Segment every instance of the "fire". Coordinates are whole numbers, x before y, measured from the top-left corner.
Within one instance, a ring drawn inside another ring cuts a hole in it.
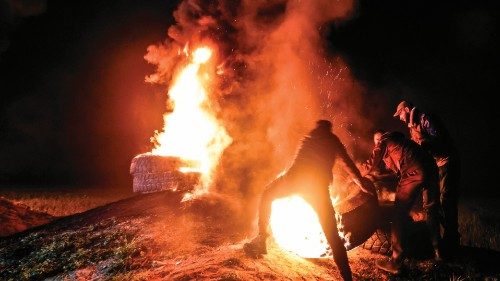
[[[293,253],[301,257],[308,258],[328,257],[332,255],[331,250],[316,213],[309,203],[299,196],[291,196],[281,199],[275,200],[272,204],[272,208],[270,221],[270,225],[274,239],[280,248]],[[344,227],[342,223],[342,216],[336,212],[336,219],[339,235],[344,242],[346,248],[350,246],[349,237],[351,233],[344,233]],[[340,198],[337,196],[331,198],[334,206],[338,203]]]
[[[299,196],[293,196],[276,200],[272,204],[272,209],[270,223],[273,236],[277,244],[283,249],[297,254],[298,256],[311,258],[316,257],[322,257],[326,255],[329,247],[322,229],[317,215],[313,208],[303,199]]]
[[[224,149],[233,141],[224,128],[215,117],[209,103],[207,85],[210,81],[209,68],[200,68],[209,61],[212,55],[212,50],[207,47],[199,47],[190,56],[186,47],[184,50],[190,62],[177,73],[168,92],[169,98],[173,106],[173,111],[165,114],[163,131],[154,135],[156,146],[151,153],[164,156],[174,156],[195,164],[192,166],[179,168],[181,172],[200,172],[202,187],[208,188],[214,170]]]

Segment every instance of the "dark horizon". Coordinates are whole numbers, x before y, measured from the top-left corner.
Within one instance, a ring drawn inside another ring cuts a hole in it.
[[[172,13],[179,1],[150,1],[146,4],[138,1],[59,1],[47,1],[46,7],[30,14],[1,12],[0,95],[0,184],[46,184],[91,185],[109,184],[131,188],[130,161],[135,155],[151,150],[149,139],[157,129],[161,129],[165,100],[164,89],[144,83],[144,77],[154,72],[154,68],[143,59],[147,46],[165,40],[167,28],[173,23]],[[391,116],[400,99],[410,100],[424,110],[437,113],[446,124],[462,155],[462,185],[464,194],[499,196],[493,181],[493,158],[494,106],[489,97],[497,91],[498,27],[499,10],[492,1],[435,5],[432,1],[403,2],[392,0],[373,2],[363,0],[358,3],[357,12],[349,21],[330,23],[321,31],[325,39],[325,48],[333,54],[340,54],[348,63],[353,74],[366,90],[366,110],[379,113],[374,128],[394,129],[407,133],[401,122]],[[0,8],[8,7],[2,0]]]

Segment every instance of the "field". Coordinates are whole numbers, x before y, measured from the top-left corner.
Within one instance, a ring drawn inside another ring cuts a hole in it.
[[[132,190],[125,190],[112,187],[13,187],[4,186],[0,188],[0,195],[12,201],[23,204],[34,210],[45,212],[51,215],[60,217],[82,212],[116,201],[133,196]],[[462,245],[482,248],[500,251],[500,205],[497,198],[462,198],[459,207],[459,221]]]
[[[14,202],[23,204],[29,207],[33,210],[44,212],[57,217],[65,216],[86,211],[90,209],[129,197],[134,195],[131,186],[129,191],[112,187],[77,187],[63,186],[57,187],[9,186],[0,186],[0,195]]]
[[[331,259],[302,259],[282,251],[274,243],[268,242],[269,254],[258,260],[245,256],[241,248],[248,237],[242,230],[238,213],[227,199],[213,195],[200,198],[188,203],[181,203],[179,193],[159,192],[150,194],[135,196],[99,207],[80,214],[58,219],[51,223],[26,232],[0,239],[0,280],[7,280],[101,280],[314,280],[340,280],[337,268]],[[406,269],[400,276],[392,276],[374,268],[376,261],[384,257],[358,247],[348,253],[355,280],[500,280],[500,272],[496,264],[500,257],[500,252],[484,249],[497,247],[498,220],[493,219],[498,215],[489,208],[496,206],[493,201],[475,199],[469,202],[478,206],[461,205],[461,211],[466,213],[461,216],[463,237],[467,243],[483,244],[479,247],[462,247],[461,254],[456,258],[439,264],[427,259],[407,260]],[[103,202],[120,198],[117,192],[110,192],[108,197],[98,197],[106,192],[92,189],[96,195],[86,192],[85,204],[92,206]],[[66,197],[62,194],[52,201],[58,206],[84,206],[73,202],[79,198],[70,194]],[[32,195],[27,202],[39,202],[44,199],[35,200]],[[94,203],[88,198],[99,198]],[[75,207],[73,211],[81,211]],[[22,202],[22,196],[17,199]]]
[[[459,230],[461,234],[461,244],[463,245],[500,251],[500,200],[497,198],[470,198],[462,201],[459,205]]]

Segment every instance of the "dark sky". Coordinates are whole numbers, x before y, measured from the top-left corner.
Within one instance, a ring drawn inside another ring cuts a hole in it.
[[[347,59],[356,77],[367,86],[369,99],[375,104],[374,109],[368,105],[367,110],[376,110],[380,103],[393,104],[393,112],[401,99],[408,99],[425,111],[431,112],[440,116],[446,124],[460,151],[462,158],[462,186],[464,193],[500,196],[496,179],[497,140],[493,136],[499,128],[497,122],[498,118],[492,98],[498,94],[499,60],[498,20],[500,16],[500,10],[494,1],[448,1],[408,1],[384,0],[382,1],[360,1],[358,16],[349,22],[333,25],[329,36],[331,48],[340,53]],[[396,129],[407,133],[407,129],[401,123],[392,117],[392,112],[387,112],[387,117],[378,121],[381,127]]]
[[[0,0],[0,160],[0,184],[113,184],[130,188],[129,164],[133,155],[150,150],[149,139],[155,129],[161,129],[165,98],[162,89],[144,83],[144,77],[155,70],[143,59],[147,46],[165,40],[168,26],[172,23],[172,12],[178,1],[157,0],[147,1],[118,0],[100,1],[17,1]],[[398,1],[394,0],[372,1],[359,1],[357,15],[347,22],[328,24],[323,31],[329,50],[342,55],[348,62],[355,76],[367,88],[367,110],[392,109],[377,121],[380,127],[405,130],[400,122],[391,117],[393,109],[402,98],[409,99],[423,109],[439,114],[447,125],[462,154],[464,192],[471,194],[500,194],[496,187],[497,145],[493,136],[497,128],[496,108],[490,97],[498,94],[498,26],[499,10],[493,2],[457,1],[452,4],[436,6],[436,1]],[[17,10],[10,9],[8,3],[19,3]]]

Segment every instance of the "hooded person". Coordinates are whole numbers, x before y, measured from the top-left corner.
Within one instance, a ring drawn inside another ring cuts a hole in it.
[[[403,123],[407,124],[412,140],[418,144],[433,156],[439,169],[439,178],[440,200],[443,218],[442,221],[443,232],[442,247],[445,254],[453,255],[460,244],[460,235],[458,229],[458,207],[460,172],[460,159],[459,154],[449,133],[440,119],[435,115],[422,112],[410,102],[402,100],[398,105],[396,111],[393,116],[400,119]]]
[[[267,186],[260,199],[259,212],[259,234],[250,242],[245,244],[244,248],[247,254],[257,257],[267,253],[266,242],[269,235],[268,230],[272,202],[276,199],[293,195],[300,195],[311,205],[316,212],[325,235],[333,253],[334,260],[344,280],[352,280],[352,275],[343,241],[339,236],[335,216],[335,211],[332,204],[329,191],[329,185],[333,178],[332,169],[335,163],[339,163],[354,181],[363,191],[374,194],[374,187],[370,180],[363,178],[338,137],[332,133],[332,123],[327,120],[318,120],[314,129],[304,137],[292,164],[285,174],[281,175]]]
[[[406,248],[409,216],[412,208],[416,201],[418,195],[422,194],[422,206],[426,216],[426,222],[429,229],[430,236],[435,255],[436,260],[441,260],[441,255],[438,246],[440,236],[439,231],[439,201],[438,178],[438,170],[434,159],[424,150],[419,145],[408,139],[401,132],[389,132],[382,135],[380,143],[377,148],[381,152],[377,154],[382,159],[375,159],[375,161],[383,161],[384,165],[392,170],[399,175],[399,180],[397,184],[394,206],[394,210],[391,228],[391,235],[392,255],[390,259],[386,260],[377,261],[376,265],[381,269],[394,274],[398,274],[402,267],[404,258],[406,257]]]

